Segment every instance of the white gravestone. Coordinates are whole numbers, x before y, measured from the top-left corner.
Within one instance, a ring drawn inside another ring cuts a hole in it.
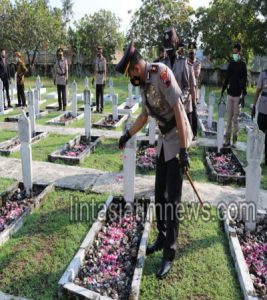
[[[11,80],[10,90],[11,88],[11,101],[14,101],[15,100],[14,96],[16,87],[16,84],[13,78]]]
[[[118,96],[117,94],[113,94],[112,97],[112,114],[113,120],[118,120]]]
[[[30,121],[27,117],[24,111],[23,111],[19,118],[18,123],[19,138],[21,143],[21,149],[20,147],[21,154],[22,170],[22,174],[24,187],[26,191],[27,196],[31,195],[33,184],[32,159],[31,142],[31,126]]]
[[[218,115],[217,132],[217,152],[220,153],[222,146],[223,148],[224,134],[224,115],[226,111],[226,105],[224,101],[223,100],[219,102],[218,109]]]
[[[40,111],[39,95],[39,93],[38,89],[34,89],[34,96],[35,112],[35,116],[39,115]]]
[[[72,84],[72,114],[75,118],[77,115],[77,85],[75,81],[75,79]]]
[[[89,80],[87,76],[84,81],[85,89],[88,90],[89,90]]]
[[[135,89],[135,100],[138,101],[139,101],[140,97],[140,87],[136,86]]]
[[[134,135],[126,144],[126,146],[124,150],[124,159],[123,168],[124,188],[123,186],[124,194],[124,198],[126,202],[128,202],[132,203],[134,200],[135,185],[136,163],[136,135]],[[126,129],[130,129],[131,125],[129,122],[126,126]]]
[[[255,211],[249,210],[249,218],[250,219],[246,220],[245,226],[246,230],[251,231],[256,230],[256,216],[259,197],[260,186],[261,178],[261,172],[262,170],[260,166],[262,159],[264,147],[264,142],[265,136],[263,132],[259,130],[256,124],[255,127],[248,133],[247,146],[247,159],[248,165],[246,168],[246,200],[247,204],[253,204],[255,208]]]
[[[85,107],[84,107],[85,125],[85,135],[88,143],[90,143],[91,137],[91,94],[89,89],[85,89],[84,92],[84,103]]]
[[[127,105],[131,108],[133,106],[133,102],[132,89],[133,87],[131,83],[129,83],[128,86],[128,94]]]
[[[0,113],[1,115],[4,114],[4,100],[3,87],[3,83],[1,79],[0,80]]]
[[[155,145],[156,137],[156,122],[155,118],[150,117],[152,118],[150,118],[149,127],[149,145],[153,146]]]
[[[111,77],[109,80],[109,95],[112,100],[111,96],[112,98],[113,92],[113,81]]]
[[[35,111],[34,96],[33,90],[29,90],[27,93],[28,102],[29,118],[30,118],[31,132],[32,136],[31,134],[32,138],[35,132],[35,119],[36,119],[35,115]]]
[[[213,116],[214,108],[215,100],[215,96],[214,92],[211,92],[209,96],[209,103],[208,118],[207,125],[208,123],[208,128],[212,128]]]
[[[206,109],[205,96],[205,86],[203,85],[201,85],[200,96],[200,107],[201,111],[204,111]]]
[[[69,91],[67,82],[65,86],[66,92],[66,107],[68,105],[68,101]]]
[[[42,87],[40,76],[38,75],[35,82],[36,88],[38,92],[38,101],[42,100],[41,99],[41,85]]]

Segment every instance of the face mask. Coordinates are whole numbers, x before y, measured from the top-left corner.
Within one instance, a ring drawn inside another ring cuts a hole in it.
[[[194,53],[190,53],[189,56],[190,60],[192,60],[192,62],[195,58],[195,57]]]
[[[237,62],[239,57],[238,54],[233,54],[233,59],[236,63]]]
[[[131,82],[133,86],[140,86],[141,82],[141,81],[140,77],[136,76],[134,76],[134,77],[130,79],[130,83]]]

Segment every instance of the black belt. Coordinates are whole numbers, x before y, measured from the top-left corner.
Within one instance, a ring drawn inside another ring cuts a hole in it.
[[[105,71],[99,71],[96,73],[101,74],[105,73],[103,72]]]
[[[261,96],[263,96],[267,97],[267,92],[263,92],[262,91]]]
[[[166,134],[172,130],[176,125],[176,122],[175,115],[171,120],[167,122],[164,126],[158,125],[159,129],[161,133],[162,134]]]

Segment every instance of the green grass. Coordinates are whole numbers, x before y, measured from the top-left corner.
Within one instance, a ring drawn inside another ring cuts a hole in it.
[[[40,161],[48,161],[48,154],[50,154],[54,151],[61,147],[71,139],[75,136],[71,135],[62,135],[54,134],[50,133],[49,136],[37,143],[32,145],[32,156],[33,160]],[[14,152],[10,157],[16,158],[20,158],[20,152]]]
[[[0,193],[4,192],[6,189],[14,183],[15,183],[15,180],[6,178],[0,178]]]
[[[157,280],[155,274],[158,270],[162,254],[158,252],[146,258],[142,279],[140,300],[187,300],[191,299],[216,300],[235,300],[242,299],[242,297],[232,259],[229,250],[227,238],[223,230],[222,224],[218,220],[215,208],[209,211],[214,219],[207,222],[200,218],[197,220],[191,220],[188,218],[181,222],[178,244],[177,255],[170,273],[164,280]],[[150,236],[150,242],[155,240],[157,232],[155,224],[153,224]],[[190,210],[197,207],[194,204]],[[203,216],[204,212],[199,215]]]
[[[83,211],[83,219],[78,222],[70,221],[70,212],[71,204],[70,197],[76,197],[75,203],[77,202],[90,204],[94,201],[98,205],[106,201],[107,195],[84,194],[80,192],[58,191],[51,192],[48,198],[44,203],[42,207],[27,217],[24,226],[4,246],[0,247],[0,290],[9,294],[22,296],[31,299],[49,300],[57,298],[58,282],[64,271],[79,247],[84,237],[93,223],[93,215],[96,217],[96,210],[93,214],[91,206],[87,217],[85,209]]]
[[[18,135],[19,134],[15,131],[5,130],[0,130],[0,143],[10,139]]]

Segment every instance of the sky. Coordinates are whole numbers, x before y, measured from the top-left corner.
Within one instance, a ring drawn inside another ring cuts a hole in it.
[[[81,18],[86,14],[90,15],[102,9],[109,10],[115,13],[122,20],[121,24],[122,32],[126,32],[129,27],[131,15],[128,14],[129,9],[133,12],[141,6],[141,0],[129,0],[131,1],[123,0],[73,0],[74,5],[73,6],[74,15],[74,19],[77,20]],[[200,6],[208,6],[209,0],[190,0],[190,5],[195,9]],[[54,7],[61,7],[61,0],[50,0],[50,5]]]

